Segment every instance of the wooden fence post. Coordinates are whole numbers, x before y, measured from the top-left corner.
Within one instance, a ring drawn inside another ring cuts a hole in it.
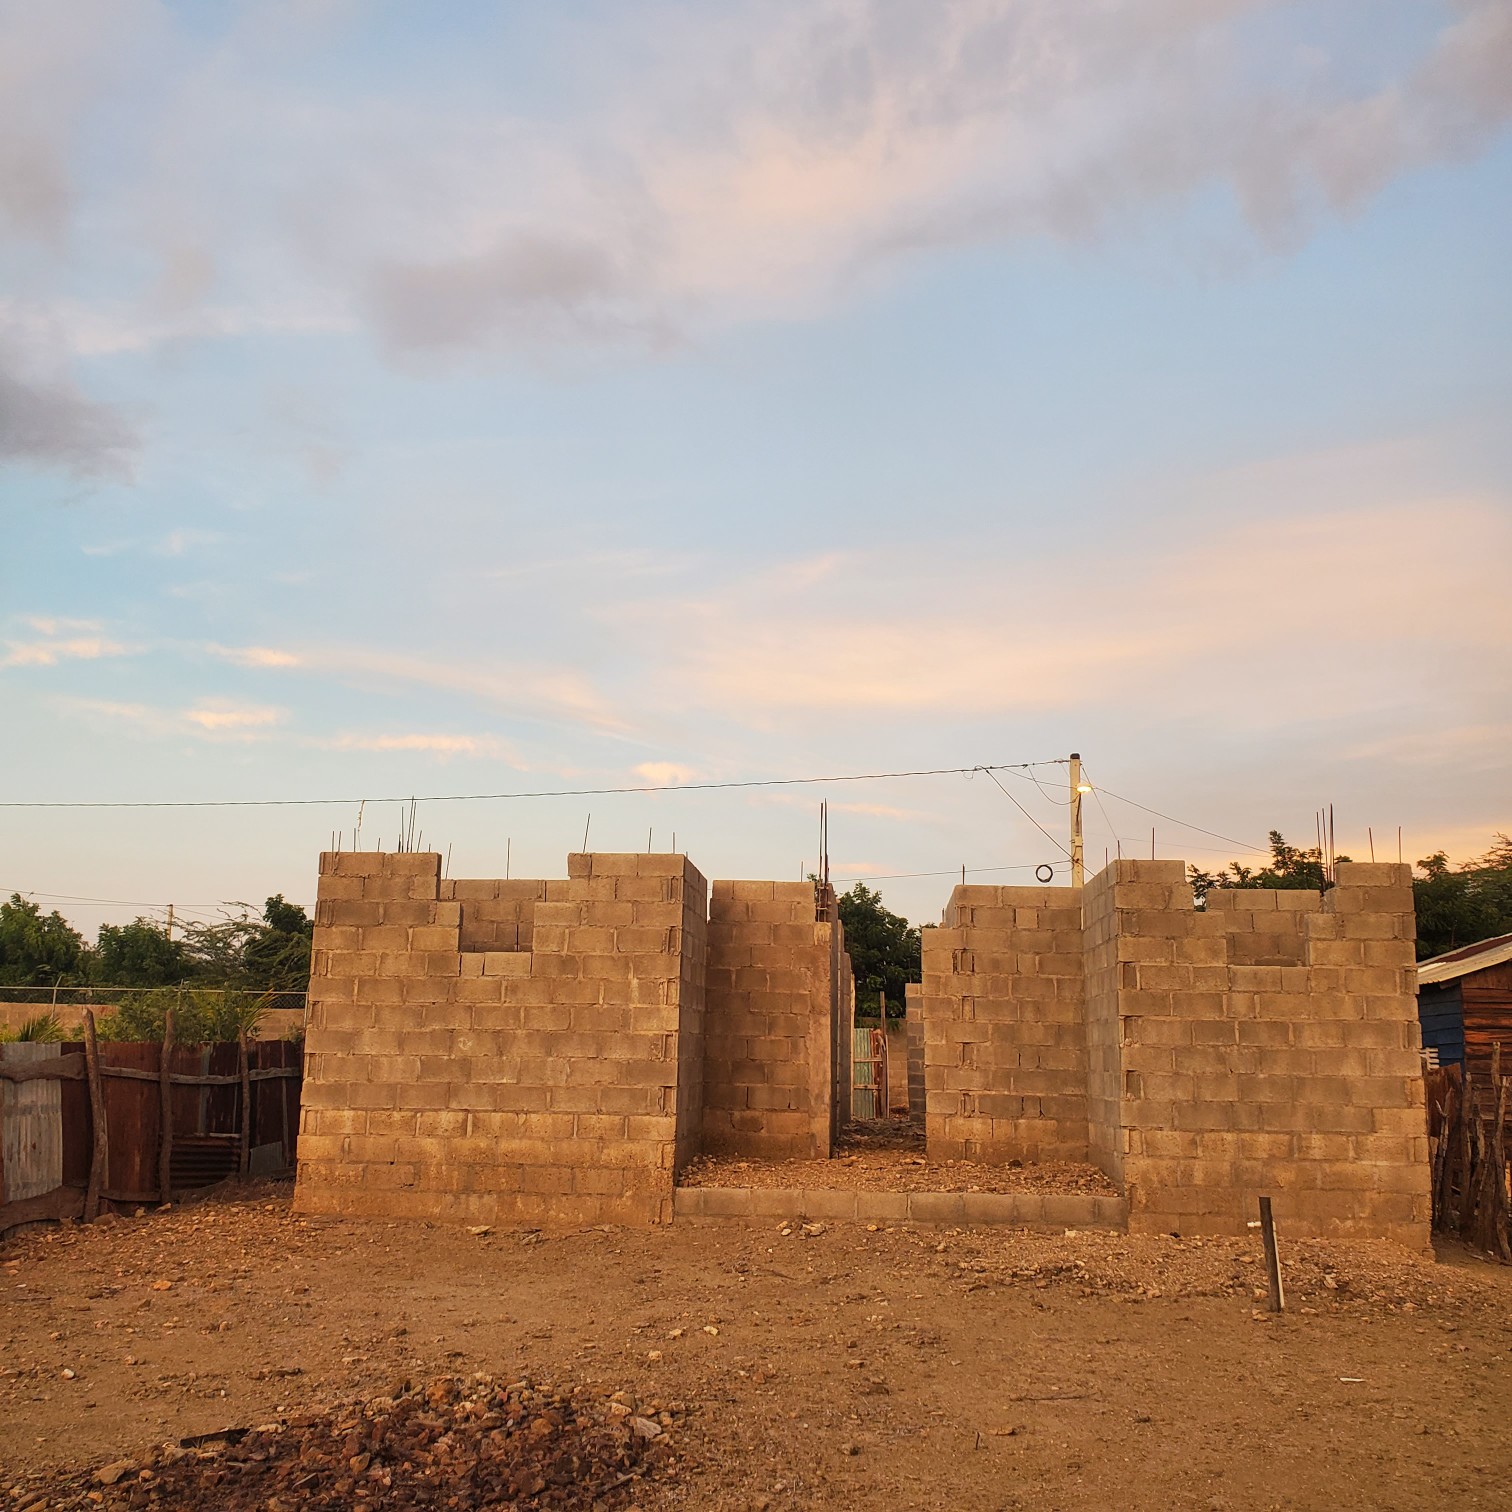
[[[251,1084],[248,1041],[245,1032],[239,1034],[240,1067],[242,1110],[239,1156],[239,1175],[244,1178],[248,1175],[250,1162],[250,1146],[252,1117]]]
[[[174,1011],[170,1008],[165,1013],[159,1076],[160,1102],[159,1199],[164,1206],[172,1201],[171,1168],[173,1130],[171,1065],[174,1046]]]
[[[1272,1198],[1263,1195],[1259,1199],[1260,1221],[1267,1271],[1269,1311],[1279,1313],[1284,1310],[1284,1295],[1272,1208]]]
[[[93,1141],[82,1220],[90,1224],[98,1217],[102,1190],[106,1180],[108,1161],[108,1131],[95,1020],[93,1010],[86,1008],[84,1012],[85,1054]]]

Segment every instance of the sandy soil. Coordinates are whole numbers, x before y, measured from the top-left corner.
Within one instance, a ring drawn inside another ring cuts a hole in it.
[[[677,1408],[674,1474],[637,1494],[641,1508],[1133,1509],[1502,1507],[1512,1496],[1512,1273],[1449,1250],[1440,1265],[1384,1247],[1286,1244],[1291,1310],[1279,1320],[1256,1310],[1261,1264],[1254,1243],[1001,1230],[870,1229],[865,1225],[699,1225],[541,1234],[292,1217],[286,1188],[271,1188],[112,1224],[23,1234],[0,1251],[0,1496],[40,1465],[97,1466],[164,1439],[250,1424],[385,1390],[398,1378],[484,1370],[633,1393],[638,1402]]]
[[[927,1158],[923,1119],[895,1118],[848,1123],[838,1141],[835,1158],[826,1160],[753,1160],[722,1156],[699,1156],[681,1175],[679,1185],[702,1187],[743,1187],[925,1192],[938,1191],[1068,1193],[1116,1196],[1119,1190],[1095,1165],[1067,1162],[983,1164],[964,1160],[931,1161]]]

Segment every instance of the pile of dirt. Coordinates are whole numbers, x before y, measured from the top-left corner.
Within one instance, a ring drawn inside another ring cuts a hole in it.
[[[80,1508],[132,1509],[214,1509],[219,1512],[283,1512],[337,1508],[564,1509],[568,1512],[605,1512],[632,1507],[637,1483],[658,1472],[675,1473],[669,1442],[675,1413],[658,1402],[637,1403],[629,1393],[560,1392],[522,1380],[506,1384],[481,1374],[470,1378],[443,1376],[416,1390],[406,1380],[396,1383],[393,1394],[291,1421],[171,1443],[147,1455],[64,1476],[37,1476],[10,1489],[14,1512]]]

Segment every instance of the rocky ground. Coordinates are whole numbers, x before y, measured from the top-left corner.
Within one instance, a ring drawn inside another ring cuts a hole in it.
[[[22,1234],[0,1248],[0,1507],[157,1506],[547,1506],[661,1509],[913,1508],[1054,1509],[1500,1507],[1512,1502],[1512,1272],[1449,1248],[1437,1263],[1387,1247],[1284,1242],[1289,1311],[1276,1319],[1258,1304],[1264,1275],[1256,1242],[1135,1238],[1100,1232],[716,1223],[550,1233],[298,1218],[285,1188],[268,1186],[142,1217]],[[187,1452],[162,1444],[220,1434]],[[484,1464],[486,1476],[468,1490],[467,1464]]]

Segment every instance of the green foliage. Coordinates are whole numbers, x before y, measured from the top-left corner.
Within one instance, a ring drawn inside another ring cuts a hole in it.
[[[1512,932],[1512,838],[1498,833],[1486,855],[1453,867],[1442,850],[1417,862],[1423,876],[1414,880],[1418,936],[1417,951],[1420,961],[1486,938]]]
[[[266,990],[300,991],[307,990],[310,972],[313,922],[300,906],[287,903],[280,894],[266,899],[262,926],[247,942],[243,954],[246,976],[251,984]]]
[[[66,984],[73,980],[83,967],[85,947],[82,938],[57,911],[44,916],[37,904],[13,893],[8,901],[0,904],[0,986],[50,988],[61,981]]]
[[[13,1032],[0,1029],[0,1043],[30,1042],[61,1043],[65,1037],[61,1020],[56,1012],[46,1012],[35,1016],[25,1021]]]
[[[836,900],[856,984],[857,1014],[876,1016],[880,995],[885,993],[888,1017],[904,1017],[906,983],[921,980],[921,944],[919,930],[883,906],[879,893],[858,882]]]
[[[1199,900],[1205,899],[1207,892],[1214,888],[1327,891],[1333,884],[1327,878],[1322,854],[1317,847],[1305,850],[1289,845],[1278,830],[1271,830],[1268,837],[1272,857],[1270,865],[1259,870],[1233,862],[1217,873],[1209,873],[1189,865],[1189,880]],[[1351,858],[1346,855],[1338,855],[1336,861],[1348,862]]]
[[[301,907],[286,902],[280,894],[267,899],[260,922],[245,912],[214,925],[193,925],[186,928],[185,947],[190,971],[195,979],[232,985],[257,992],[304,992],[308,987],[313,922]]]
[[[131,994],[128,1001],[97,1019],[97,1031],[101,1039],[116,1041],[162,1041],[166,1011],[174,1010],[174,1040],[181,1042],[208,1042],[235,1041],[242,1033],[253,1034],[267,1005],[266,996],[233,989],[198,987],[167,987]]]
[[[119,926],[103,925],[99,929],[91,973],[95,980],[106,985],[153,988],[182,982],[189,972],[190,964],[184,943],[168,938],[164,929],[155,920],[139,917],[131,923]]]

